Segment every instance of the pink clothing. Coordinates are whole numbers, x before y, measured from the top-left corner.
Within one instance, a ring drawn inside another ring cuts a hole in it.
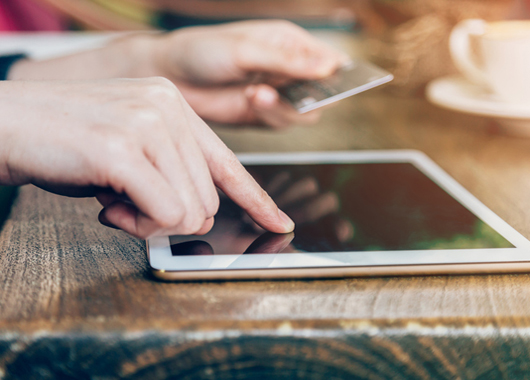
[[[66,23],[64,18],[57,12],[33,0],[0,0],[0,31],[57,31],[66,29]]]

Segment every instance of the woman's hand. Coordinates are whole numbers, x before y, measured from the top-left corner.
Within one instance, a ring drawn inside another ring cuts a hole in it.
[[[184,97],[200,117],[213,121],[227,123],[264,124],[276,128],[282,128],[292,124],[316,122],[320,115],[318,111],[300,115],[295,109],[281,101],[274,86],[293,79],[315,79],[326,76],[348,61],[348,57],[324,44],[303,29],[287,21],[268,20],[264,21],[248,21],[215,26],[186,28],[167,34],[136,34],[115,40],[103,48],[43,61],[23,60],[14,65],[9,74],[10,79],[36,79],[40,80],[61,79],[95,79],[123,77],[133,78],[157,76],[166,77],[175,83]]]
[[[171,82],[161,78],[79,82],[60,81],[52,82],[34,82],[16,81],[0,82],[0,184],[19,185],[30,183],[57,193],[74,196],[97,196],[104,207],[100,215],[102,223],[120,228],[137,237],[145,238],[156,235],[175,234],[201,234],[210,230],[219,202],[216,186],[247,211],[252,218],[265,229],[280,233],[291,232],[295,225],[275,204],[244,169],[235,156],[194,112]]]
[[[189,28],[159,37],[152,42],[153,71],[174,81],[190,104],[201,117],[211,120],[229,123],[257,123],[279,128],[295,123],[310,123],[318,120],[320,113],[316,112],[301,115],[289,105],[282,102],[273,86],[294,79],[318,79],[329,75],[350,59],[345,54],[335,50],[318,40],[305,30],[287,21],[270,20],[266,21],[249,21],[227,24],[221,26]]]

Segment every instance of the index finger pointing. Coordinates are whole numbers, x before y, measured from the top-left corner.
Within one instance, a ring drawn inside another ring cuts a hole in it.
[[[266,230],[277,233],[288,233],[294,230],[294,223],[284,212],[280,210],[272,199],[258,184],[240,163],[235,154],[225,147],[220,156],[215,159],[210,161],[210,170],[215,183],[223,192],[237,204],[245,210],[254,221]]]

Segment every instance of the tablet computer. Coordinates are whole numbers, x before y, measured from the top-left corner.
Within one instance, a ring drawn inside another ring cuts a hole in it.
[[[205,236],[167,236],[150,238],[147,243],[149,264],[155,276],[165,280],[189,280],[295,278],[435,274],[516,272],[530,270],[530,242],[478,200],[425,155],[417,151],[360,151],[356,152],[324,152],[273,154],[243,154],[238,156],[249,171],[297,224],[292,234],[274,234],[261,230],[237,205],[221,194],[221,204],[213,229]]]

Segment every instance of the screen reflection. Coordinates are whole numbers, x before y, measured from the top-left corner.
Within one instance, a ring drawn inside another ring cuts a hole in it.
[[[277,165],[264,165],[248,166],[248,170],[296,224],[294,233],[284,235],[265,232],[228,198],[221,194],[221,204],[214,228],[205,236],[170,236],[173,255],[204,255],[357,251],[382,250],[455,249],[503,248],[514,247],[507,240],[473,214],[410,163],[365,163],[358,164]]]

